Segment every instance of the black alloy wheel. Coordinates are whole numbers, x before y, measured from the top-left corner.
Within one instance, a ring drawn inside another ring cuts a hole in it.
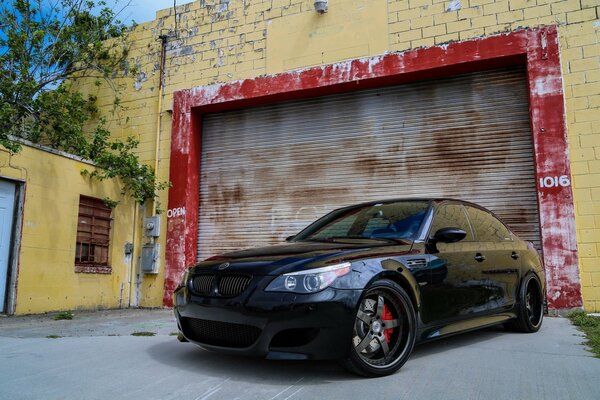
[[[543,320],[544,306],[543,302],[544,298],[540,282],[534,274],[530,273],[523,279],[519,293],[518,314],[517,318],[512,320],[507,323],[507,327],[521,332],[530,333],[537,332],[541,327]]]
[[[398,370],[408,359],[414,346],[416,335],[416,314],[410,298],[404,289],[394,282],[387,280],[380,280],[373,283],[365,292],[358,308],[353,329],[351,347],[348,358],[343,361],[343,365],[352,372],[365,376],[372,377],[388,375]]]

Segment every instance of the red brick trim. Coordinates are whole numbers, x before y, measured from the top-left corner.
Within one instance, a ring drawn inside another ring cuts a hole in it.
[[[105,266],[83,265],[75,265],[75,272],[77,273],[98,274],[111,274],[113,269],[109,266]]]

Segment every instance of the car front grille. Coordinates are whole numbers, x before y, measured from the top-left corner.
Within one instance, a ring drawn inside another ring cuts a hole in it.
[[[223,347],[240,348],[248,347],[255,343],[262,332],[260,328],[250,325],[223,322],[192,318],[182,317],[181,320],[182,329],[185,336],[191,340],[204,344]]]
[[[200,275],[192,277],[192,283],[193,291],[199,294],[210,294],[213,288],[214,283],[215,279],[215,275]]]
[[[234,297],[240,295],[249,285],[252,279],[251,275],[233,274],[220,275],[212,274],[201,274],[192,277],[191,282],[191,287],[194,293],[205,295],[210,295],[222,297]]]
[[[248,276],[242,275],[225,275],[220,278],[218,286],[218,293],[222,296],[228,297],[232,296],[236,296],[242,293],[248,286],[252,278]]]

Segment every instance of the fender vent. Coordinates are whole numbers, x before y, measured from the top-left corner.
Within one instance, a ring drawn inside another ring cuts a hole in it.
[[[410,259],[405,261],[406,266],[409,268],[423,268],[427,266],[427,260],[423,258],[416,258],[414,259]]]

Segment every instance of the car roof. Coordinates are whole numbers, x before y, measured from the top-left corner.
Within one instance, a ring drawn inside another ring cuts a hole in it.
[[[386,204],[398,202],[420,201],[432,203],[435,203],[436,206],[446,202],[455,202],[460,204],[467,205],[485,212],[493,216],[497,220],[501,223],[514,234],[514,232],[493,212],[484,207],[472,202],[467,201],[454,198],[432,198],[417,197],[413,198],[401,198],[387,199],[376,201],[372,201],[351,205],[330,211],[333,212],[360,207],[379,204]]]
[[[414,198],[397,198],[378,200],[360,203],[342,207],[339,209],[348,208],[352,208],[372,205],[381,204],[386,204],[400,202],[419,201],[428,202],[432,202],[438,204],[445,202],[455,202],[475,207],[481,209],[485,211],[491,212],[478,204],[467,201],[454,198],[447,198],[439,197],[441,198],[434,197],[430,198],[420,197],[416,197]]]

